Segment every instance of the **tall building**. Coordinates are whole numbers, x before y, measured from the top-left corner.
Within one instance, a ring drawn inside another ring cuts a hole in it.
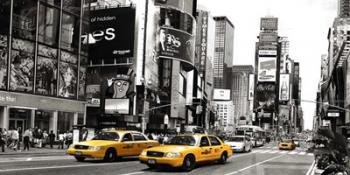
[[[253,73],[254,69],[252,65],[238,65],[232,67],[231,74],[230,78],[232,79],[231,88],[232,93],[233,105],[235,106],[234,115],[234,120],[237,121],[236,123],[245,125],[250,120],[249,113],[250,110],[249,105],[249,97],[248,99],[249,93],[249,75]],[[240,120],[244,120],[245,121],[240,121]]]
[[[214,89],[213,103],[215,104],[216,109],[217,113],[217,117],[215,126],[218,132],[229,132],[234,130],[235,121],[234,120],[234,113],[235,107],[232,100],[231,91],[230,89]]]
[[[227,82],[228,67],[231,67],[233,63],[233,54],[234,34],[234,30],[235,28],[231,21],[226,17],[225,16],[222,16],[218,17],[214,17],[215,23],[216,21],[215,39],[215,43],[214,68],[214,87],[217,88],[229,88],[229,84]]]
[[[341,18],[349,18],[350,16],[350,0],[338,0],[338,17]]]
[[[0,3],[0,51],[0,128],[4,128],[8,129],[21,127],[23,131],[28,128],[32,128],[37,127],[43,130],[64,131],[72,130],[74,124],[85,124],[85,84],[87,60],[88,55],[86,49],[82,47],[81,40],[80,29],[84,30],[87,28],[83,24],[84,17],[81,16],[83,9],[81,1],[60,1],[14,0],[2,0]]]

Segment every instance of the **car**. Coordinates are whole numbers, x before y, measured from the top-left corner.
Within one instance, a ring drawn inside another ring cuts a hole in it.
[[[294,140],[290,139],[283,139],[279,144],[278,146],[280,150],[294,150],[296,147],[296,143],[295,145]]]
[[[229,137],[225,142],[226,144],[230,145],[233,151],[236,152],[249,152],[251,151],[253,146],[251,141],[249,137],[245,136],[236,135],[236,136]]]
[[[194,134],[192,135],[178,135],[169,140],[165,145],[150,148],[145,150],[140,154],[139,159],[141,163],[148,165],[149,168],[156,168],[160,166],[169,166],[175,168],[181,168],[185,171],[190,171],[194,169],[195,165],[199,163],[217,161],[222,164],[226,163],[227,159],[233,154],[231,147],[225,143],[217,137],[212,135],[202,134]]]
[[[138,156],[144,149],[160,145],[157,141],[150,140],[142,133],[135,131],[133,131],[107,130],[109,131],[103,131],[96,135],[92,140],[81,142],[71,145],[69,149],[67,149],[67,154],[74,156],[77,161],[83,161],[87,158],[99,158],[111,162],[115,161],[118,157],[131,156]]]

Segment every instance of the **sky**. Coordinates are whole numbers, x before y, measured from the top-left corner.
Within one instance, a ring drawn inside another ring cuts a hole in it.
[[[302,100],[311,100],[315,102],[318,85],[320,78],[321,54],[327,54],[328,43],[327,38],[328,30],[332,25],[333,21],[337,14],[337,0],[214,0],[198,0],[198,4],[205,7],[210,12],[212,16],[227,16],[235,26],[234,43],[234,51],[233,65],[254,65],[255,43],[260,30],[260,18],[267,16],[278,17],[278,36],[287,36],[290,43],[290,47],[289,54],[292,59],[300,63],[300,75],[302,79],[302,85],[301,96]],[[316,104],[308,102],[301,102],[304,114],[304,129],[312,129],[313,117],[315,113]]]

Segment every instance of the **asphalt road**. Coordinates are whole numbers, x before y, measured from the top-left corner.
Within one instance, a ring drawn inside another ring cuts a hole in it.
[[[237,174],[242,175],[274,175],[278,174],[289,175],[301,175],[306,174],[313,161],[313,154],[307,153],[302,149],[299,148],[293,151],[281,151],[276,148],[278,147],[267,147],[255,148],[251,153],[235,153],[233,157],[231,157],[225,165],[221,165],[213,163],[198,166],[192,171],[190,173],[182,172],[178,170],[166,168],[154,169],[149,169],[146,165],[140,164],[136,157],[128,158],[124,158],[117,162],[111,163],[107,163],[97,160],[89,160],[85,162],[77,162],[73,157],[62,154],[47,155],[43,154],[39,155],[13,156],[0,156],[0,175],[42,175],[74,175],[117,175],[129,175],[144,174],[148,175],[157,174],[171,174],[216,175],[233,175]]]

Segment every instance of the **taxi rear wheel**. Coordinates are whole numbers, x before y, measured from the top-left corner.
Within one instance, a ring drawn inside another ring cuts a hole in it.
[[[85,157],[81,157],[75,156],[75,159],[79,162],[81,162],[85,160]]]
[[[220,157],[219,162],[221,164],[225,164],[227,161],[227,153],[225,152],[224,151]]]
[[[117,155],[116,151],[112,149],[108,149],[105,154],[104,159],[104,161],[112,162],[116,161],[117,157]]]
[[[184,159],[182,167],[183,170],[188,172],[194,169],[195,165],[195,157],[192,155],[187,155]]]

